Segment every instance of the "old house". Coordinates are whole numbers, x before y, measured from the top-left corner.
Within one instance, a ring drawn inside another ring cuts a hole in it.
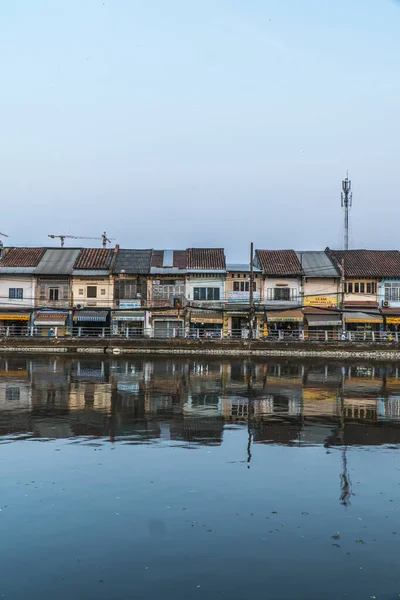
[[[235,337],[248,337],[249,333],[250,299],[250,264],[243,263],[227,264],[226,288],[224,318],[224,327],[223,325],[224,336],[231,335]],[[262,296],[262,271],[257,267],[253,267],[253,299],[258,322],[257,325],[259,330],[262,331],[264,320],[261,308]]]
[[[147,289],[152,253],[151,249],[118,249],[112,268],[112,272],[114,279],[114,309],[112,316],[113,333],[125,336],[137,336],[149,331],[149,317],[150,313],[146,310],[148,302],[148,294]]]
[[[342,320],[339,308],[341,284],[341,274],[339,270],[324,251],[305,251],[296,253],[301,265],[303,277],[303,297],[302,295],[303,312],[305,316],[305,329],[310,331],[321,330],[334,333],[337,338],[342,326]]]
[[[214,336],[221,337],[223,320],[223,312],[222,308],[225,296],[226,264],[224,250],[220,248],[188,248],[187,253],[187,299],[189,303],[190,309],[187,313],[186,323],[190,333],[196,337],[205,336]]]
[[[31,318],[35,304],[36,288],[35,270],[45,252],[44,248],[13,248],[2,249],[0,260],[0,294],[1,298],[0,321],[0,331],[8,332],[10,335],[20,333],[26,328],[31,325]]]
[[[150,278],[148,289],[148,304],[151,308],[151,318],[150,323],[152,331],[156,337],[169,337],[183,334],[184,322],[184,306],[187,293],[186,285],[187,267],[187,250],[154,250],[151,257]]]
[[[114,250],[103,248],[84,248],[80,252],[75,262],[72,274],[72,303],[74,308],[73,321],[74,328],[84,328],[84,334],[110,325],[110,311],[113,305],[113,297],[114,293],[113,278],[110,272],[111,265],[114,255]]]
[[[291,334],[301,331],[303,327],[302,298],[302,280],[303,272],[299,258],[294,250],[255,250],[255,265],[262,270],[263,282],[263,303],[265,307],[268,332],[276,330]]]
[[[346,329],[351,332],[364,331],[374,332],[383,328],[384,323],[382,315],[379,310],[380,300],[381,281],[397,281],[400,277],[400,255],[398,251],[354,250],[332,250],[328,248],[326,252],[334,261],[343,274],[344,282],[342,293],[344,314]]]

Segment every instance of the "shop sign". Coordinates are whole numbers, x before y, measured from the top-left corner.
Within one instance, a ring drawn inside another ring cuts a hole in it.
[[[338,303],[337,297],[331,296],[304,296],[304,306],[314,306],[333,307],[337,307]]]
[[[24,315],[1,314],[0,314],[0,320],[27,321],[31,320],[30,319],[30,316]]]
[[[386,319],[386,323],[388,324],[399,325],[400,323],[400,317],[387,317]]]
[[[228,301],[231,302],[249,302],[250,297],[250,293],[245,291],[241,292],[242,291],[229,291],[228,294]],[[256,301],[260,301],[260,292],[253,292],[253,300]]]
[[[141,301],[139,300],[132,300],[130,301],[126,301],[120,302],[119,306],[122,310],[123,309],[140,308],[141,304]]]

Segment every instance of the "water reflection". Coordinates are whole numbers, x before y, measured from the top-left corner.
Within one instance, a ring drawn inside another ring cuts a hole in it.
[[[187,444],[218,445],[223,442],[225,429],[232,426],[248,429],[248,460],[251,460],[251,444],[310,445],[338,446],[398,444],[400,440],[400,381],[398,364],[368,365],[354,365],[234,360],[163,360],[90,358],[74,359],[58,357],[4,357],[0,359],[0,434],[3,442],[17,436],[44,438],[96,437],[136,444],[163,441],[174,441]]]

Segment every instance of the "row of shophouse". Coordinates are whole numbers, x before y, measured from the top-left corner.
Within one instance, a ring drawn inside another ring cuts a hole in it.
[[[245,335],[249,327],[249,316],[254,315],[254,327],[260,336],[267,336],[276,330],[297,332],[312,330],[338,331],[342,329],[370,331],[397,330],[400,324],[400,252],[367,250],[336,251],[328,248],[323,251],[255,250],[252,270],[249,264],[229,264],[222,248],[191,248],[183,250],[122,249],[117,246],[111,249],[73,248],[5,248],[1,250],[0,267],[0,328],[10,331],[37,328],[45,335],[46,329],[57,327],[57,335],[94,332],[105,327],[116,335],[139,335],[168,336],[175,332],[214,336]],[[252,295],[253,312],[249,309]]]

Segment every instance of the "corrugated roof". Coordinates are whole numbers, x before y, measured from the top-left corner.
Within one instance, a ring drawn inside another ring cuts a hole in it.
[[[148,249],[121,249],[118,251],[113,270],[114,273],[119,273],[124,272],[128,274],[150,274],[150,265],[152,253],[152,250]]]
[[[96,269],[105,270],[110,267],[114,251],[113,249],[97,248],[86,248],[82,249],[74,266],[74,269]]]
[[[250,264],[248,263],[230,263],[225,266],[227,267],[226,268],[227,272],[250,272]],[[254,266],[252,270],[256,273],[260,273],[262,271],[259,268]]]
[[[9,249],[5,249],[6,254],[4,258],[0,262],[0,267],[35,267],[39,264],[40,260],[45,252],[45,248],[30,248],[22,247],[20,248],[14,247]]]
[[[51,249],[47,249],[39,264],[35,270],[35,275],[68,275],[72,274],[73,268],[81,250],[80,249],[58,248],[53,248]]]
[[[220,271],[226,269],[226,262],[223,248],[189,248],[187,251],[187,268],[192,270],[197,269],[201,270]]]
[[[164,250],[154,250],[152,255],[151,262],[152,272],[156,272],[163,273],[162,269],[172,268],[182,270],[186,270],[187,266],[187,250],[173,250],[173,264],[168,267],[163,267],[164,263]],[[157,268],[157,271],[153,270]]]
[[[256,250],[256,259],[264,274],[268,275],[285,276],[298,276],[302,275],[301,264],[294,250]]]
[[[345,277],[360,277],[365,278],[370,277],[374,278],[393,277],[400,277],[400,253],[396,250],[350,250],[346,251],[342,250],[332,250],[327,247],[326,252],[334,261],[339,267],[344,260],[344,271]]]
[[[341,277],[339,272],[325,251],[306,251],[304,252],[296,252],[299,261],[303,270],[303,274],[307,277]]]

